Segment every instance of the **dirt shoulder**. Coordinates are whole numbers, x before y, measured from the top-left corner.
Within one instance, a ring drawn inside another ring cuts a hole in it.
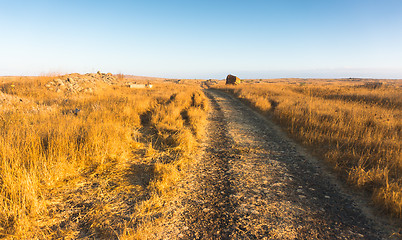
[[[187,178],[182,185],[182,195],[178,197],[176,212],[171,220],[173,224],[167,223],[163,238],[168,239],[176,238],[181,239],[392,239],[388,230],[365,215],[355,202],[352,197],[342,192],[320,166],[316,164],[278,129],[273,123],[264,118],[236,99],[218,90],[204,90],[211,102],[212,109],[209,119],[208,131],[204,143],[203,152],[195,165],[191,168]]]

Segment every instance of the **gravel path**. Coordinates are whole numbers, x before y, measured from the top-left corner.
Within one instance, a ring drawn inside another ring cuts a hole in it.
[[[387,234],[361,212],[350,196],[340,192],[320,167],[312,161],[270,121],[264,118],[236,99],[217,90],[204,90],[211,101],[212,109],[202,154],[189,172],[188,177],[182,184],[182,195],[178,196],[171,222],[167,223],[162,238],[167,239],[363,239],[388,239]]]

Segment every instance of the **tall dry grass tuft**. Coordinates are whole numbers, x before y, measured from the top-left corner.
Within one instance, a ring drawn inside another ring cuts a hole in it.
[[[329,82],[318,82],[305,84],[285,83],[255,84],[246,84],[236,87],[222,86],[218,88],[228,91],[247,102],[260,111],[272,117],[292,135],[328,161],[353,185],[371,192],[373,199],[377,204],[398,217],[402,217],[402,156],[401,152],[402,140],[402,86],[399,82],[380,85],[374,88],[372,84],[340,81],[333,81]]]
[[[174,193],[174,186],[181,177],[182,171],[191,160],[191,155],[197,145],[197,137],[201,137],[208,104],[206,98],[195,86],[176,86],[156,84],[152,90],[148,89],[135,90],[118,86],[103,86],[91,93],[83,93],[71,95],[49,91],[44,86],[52,77],[34,77],[13,79],[0,84],[0,237],[21,238],[55,238],[68,236],[74,238],[86,233],[94,237],[115,238],[129,232],[137,234],[143,223],[154,225],[155,215],[159,214],[165,201]]]

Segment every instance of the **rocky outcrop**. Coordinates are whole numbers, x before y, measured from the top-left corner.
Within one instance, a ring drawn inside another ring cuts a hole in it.
[[[92,93],[94,88],[99,84],[106,84],[111,85],[117,83],[117,78],[110,73],[105,74],[98,71],[96,74],[88,73],[83,75],[76,73],[60,76],[47,83],[45,86],[48,90],[52,91],[70,93],[77,93],[79,92]]]
[[[229,84],[236,85],[240,84],[240,79],[236,76],[229,74],[226,78],[226,84]]]

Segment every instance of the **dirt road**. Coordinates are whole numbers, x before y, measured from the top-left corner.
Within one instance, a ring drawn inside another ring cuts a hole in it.
[[[211,101],[212,109],[207,135],[199,160],[192,168],[182,186],[183,190],[176,207],[175,213],[163,234],[163,239],[324,239],[388,239],[389,235],[359,209],[350,196],[342,193],[325,172],[306,155],[273,124],[236,99],[216,90],[204,90]]]

